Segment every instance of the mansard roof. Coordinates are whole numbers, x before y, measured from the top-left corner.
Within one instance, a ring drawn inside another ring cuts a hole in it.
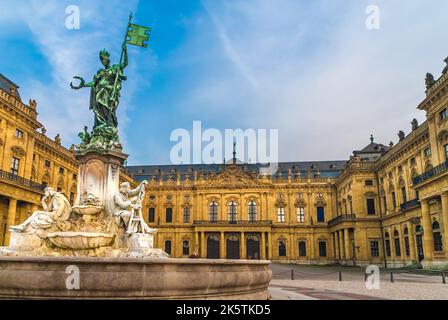
[[[193,175],[195,171],[202,173],[220,173],[230,164],[192,164],[190,165],[153,165],[127,166],[126,169],[132,177],[138,181],[156,176],[167,176],[179,174],[182,175]],[[340,173],[348,161],[343,161],[314,161],[292,162],[282,162],[278,163],[278,171],[273,175],[278,175],[287,176],[289,169],[294,174],[298,172],[305,176],[308,172],[319,172],[320,178],[336,178]],[[247,172],[259,173],[261,168],[266,168],[267,166],[259,163],[253,164],[244,163],[236,165]]]
[[[20,95],[18,89],[20,88],[16,84],[2,74],[0,72],[0,89],[8,93],[14,95],[20,102],[21,100]]]

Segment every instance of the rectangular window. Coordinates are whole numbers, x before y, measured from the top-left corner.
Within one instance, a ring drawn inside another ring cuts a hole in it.
[[[299,244],[299,256],[302,257],[306,257],[306,242],[304,241],[300,241]]]
[[[19,130],[21,129],[16,129],[15,136],[20,139],[24,138],[23,137],[23,131]]]
[[[165,250],[164,250],[169,256],[171,253],[171,242],[172,241],[169,240],[165,241]]]
[[[439,113],[440,119],[442,121],[447,119],[448,117],[448,113],[446,108],[444,109]]]
[[[386,253],[387,257],[390,257],[391,255],[391,253],[390,240],[386,239],[388,240],[385,240],[385,245]]]
[[[376,214],[375,205],[375,200],[373,199],[367,199],[367,211],[368,215],[374,215]]]
[[[45,167],[50,168],[51,166],[51,162],[49,160],[45,160]]]
[[[304,223],[305,221],[305,217],[304,208],[302,207],[298,207],[297,210],[297,221],[300,223]]]
[[[448,145],[447,143],[444,147],[445,151],[445,158],[447,162],[448,160]]]
[[[73,180],[76,180],[77,178],[77,174],[73,174],[72,177]]]
[[[385,195],[382,199],[383,199],[384,210],[387,211],[387,199]]]
[[[320,243],[319,241],[319,256],[322,257],[326,257],[327,255],[326,246],[326,242],[321,241]]]
[[[406,189],[405,187],[402,187],[401,190],[402,195],[403,203],[406,203],[407,202],[407,198]]]
[[[189,223],[190,221],[190,207],[186,206],[185,208],[184,206],[183,213],[183,223]]]
[[[278,207],[277,210],[277,214],[278,222],[284,223],[285,221],[285,209],[282,207]]]
[[[317,222],[325,222],[325,216],[324,207],[317,207]]]
[[[373,186],[373,180],[365,180],[365,185],[368,186]]]
[[[411,166],[415,166],[416,164],[416,158],[414,157],[410,159],[410,162]]]
[[[396,196],[395,192],[392,192],[391,194],[392,202],[393,210],[395,210],[397,206],[396,197]]]
[[[394,241],[395,253],[396,257],[400,257],[401,255],[400,240],[399,238],[395,238]]]
[[[11,173],[14,175],[18,175],[19,173],[20,159],[16,158],[17,157],[12,157],[11,166]]]
[[[172,223],[172,208],[166,208],[166,223]]]
[[[69,200],[71,205],[75,204],[74,203],[75,198],[75,194],[74,192],[70,192],[70,198]]]
[[[431,155],[431,150],[429,146],[428,148],[424,149],[424,156],[426,157],[430,157]]]
[[[59,174],[64,174],[65,170],[63,167],[60,167],[59,170]]]
[[[371,256],[374,257],[379,257],[379,242],[377,241],[370,241],[370,248]]]
[[[148,222],[153,223],[155,222],[155,208],[151,208],[153,207],[149,208],[148,218]]]

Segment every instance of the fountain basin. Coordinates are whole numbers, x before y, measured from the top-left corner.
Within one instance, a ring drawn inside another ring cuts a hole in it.
[[[86,215],[96,215],[100,213],[100,212],[104,210],[104,208],[100,206],[86,205],[84,206],[76,206],[72,207],[72,212],[74,212],[78,214],[83,216]]]
[[[65,257],[0,257],[0,298],[33,299],[212,299],[251,299],[264,300],[269,299],[268,285],[272,277],[270,266],[270,261],[235,260],[185,259],[111,258]],[[79,267],[80,281],[80,288],[71,290],[67,289],[66,282],[71,273],[66,273],[68,267],[73,268],[73,266]]]
[[[50,233],[47,237],[52,243],[58,247],[65,249],[80,250],[84,250],[93,249],[110,246],[114,238],[114,235],[106,233],[80,232],[56,232]]]

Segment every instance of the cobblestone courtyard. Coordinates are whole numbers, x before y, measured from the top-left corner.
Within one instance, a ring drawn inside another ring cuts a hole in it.
[[[393,272],[393,283],[391,279],[390,270],[380,269],[380,289],[367,290],[365,283],[365,268],[333,266],[303,266],[287,264],[272,264],[273,278],[269,289],[273,300],[374,300],[378,299],[413,300],[426,300],[431,299],[448,300],[448,284],[443,284],[442,276],[438,274],[430,275],[426,274],[404,273]],[[293,276],[291,270],[294,270]],[[342,281],[339,281],[341,275]]]

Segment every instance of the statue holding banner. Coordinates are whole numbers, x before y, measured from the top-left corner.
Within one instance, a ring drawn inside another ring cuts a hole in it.
[[[98,70],[92,81],[86,83],[82,77],[78,76],[73,77],[81,82],[76,86],[70,83],[72,89],[77,90],[87,87],[91,87],[90,104],[90,109],[94,114],[94,123],[92,133],[89,134],[86,129],[81,133],[83,142],[77,147],[81,150],[89,149],[106,150],[122,150],[118,134],[118,123],[116,113],[119,103],[122,84],[127,78],[124,74],[124,70],[128,64],[127,44],[144,47],[148,46],[145,41],[149,40],[149,36],[148,32],[150,28],[130,23],[133,15],[130,15],[129,21],[124,41],[123,41],[121,54],[119,63],[111,65],[109,52],[104,49],[99,52],[99,57],[104,68]],[[84,137],[89,137],[88,141]]]

